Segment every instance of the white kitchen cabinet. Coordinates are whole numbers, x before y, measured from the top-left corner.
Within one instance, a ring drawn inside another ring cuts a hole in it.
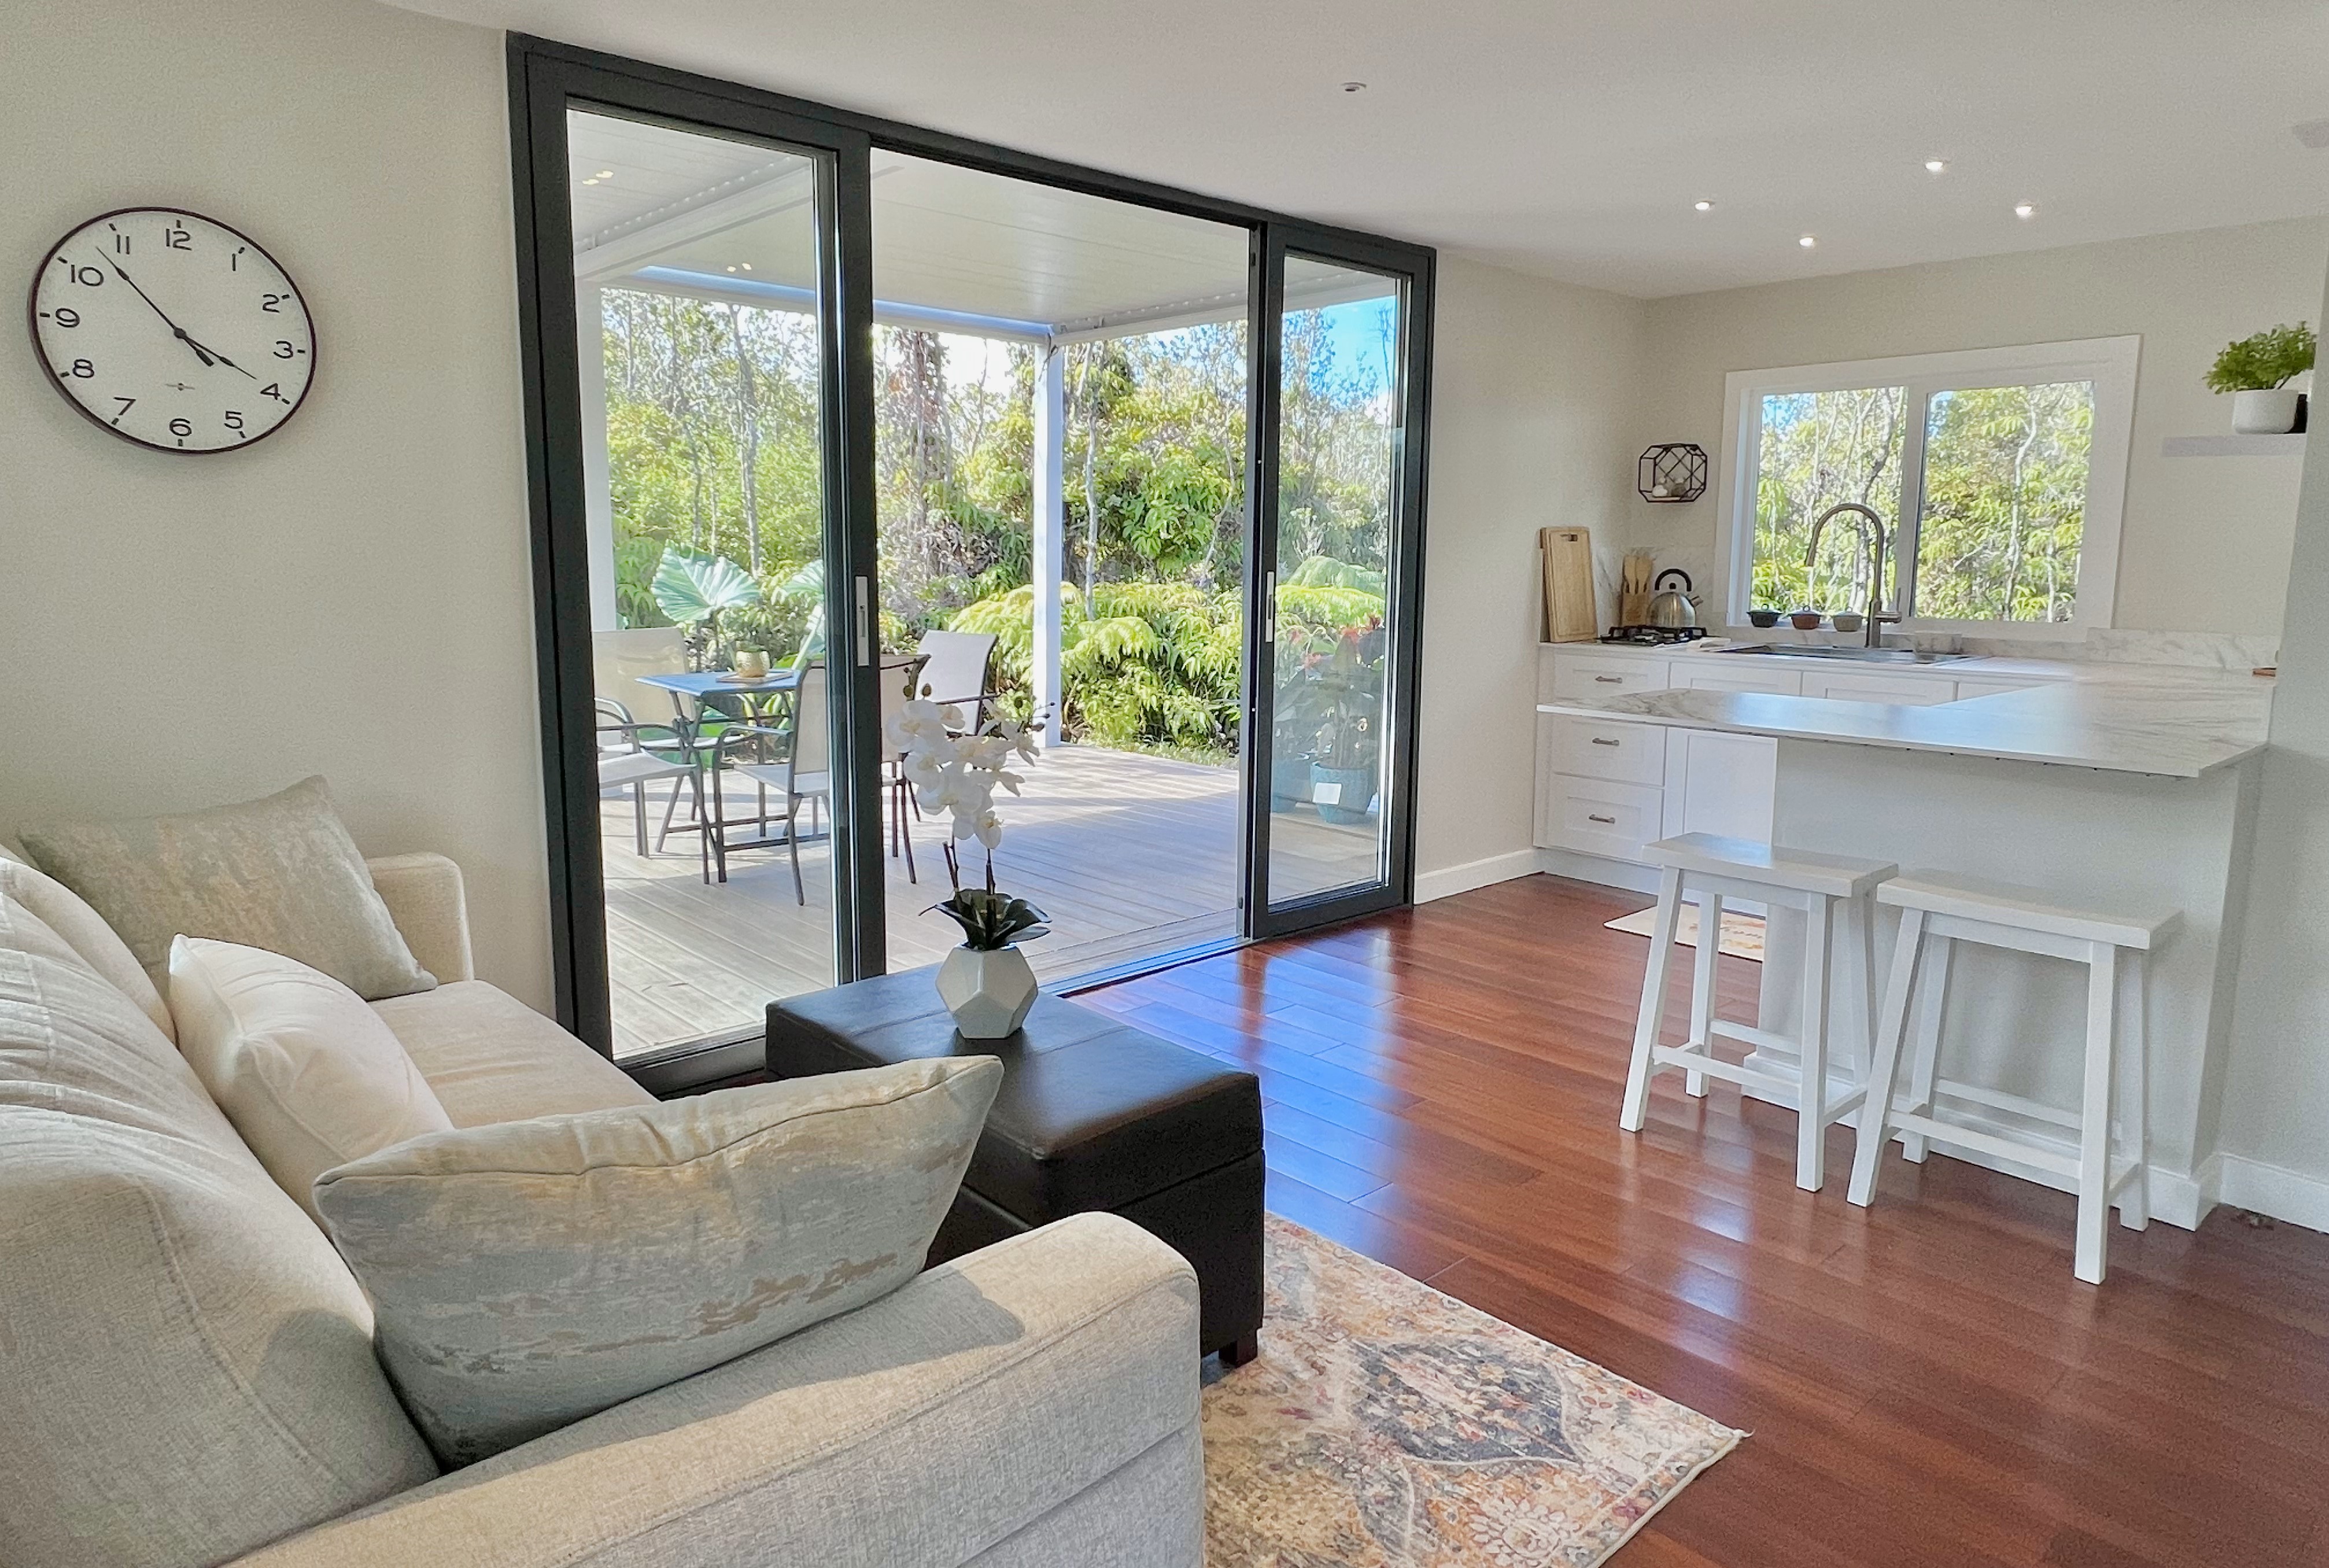
[[[1675,688],[1711,689],[1790,695],[1803,694],[1805,675],[1799,669],[1775,666],[1767,660],[1752,656],[1726,659],[1722,655],[1705,655],[1695,660],[1677,659],[1672,664],[1670,685]]]
[[[1664,689],[1668,686],[1668,660],[1615,655],[1562,654],[1554,656],[1553,695],[1565,699],[1604,697]]]
[[[1639,861],[1645,845],[1662,835],[1663,791],[1658,788],[1555,774],[1543,800],[1549,845],[1627,861]]]
[[[1975,697],[2029,689],[2033,686],[2050,684],[2041,679],[2026,679],[2012,680],[1988,678],[1985,679],[1962,679],[1956,682],[1956,700],[1962,701]]]
[[[1544,716],[1543,722],[1552,726],[1551,773],[1657,787],[1663,786],[1668,732],[1664,726],[1638,723],[1602,721],[1572,716]]]
[[[1803,675],[1802,695],[1898,705],[1933,705],[1949,703],[1956,698],[1956,682],[1945,677],[1865,674],[1815,670]]]
[[[1667,734],[1664,790],[1659,833],[1663,836],[1695,832],[1766,841],[1771,838],[1775,807],[1778,742],[1770,737],[1672,728]]]

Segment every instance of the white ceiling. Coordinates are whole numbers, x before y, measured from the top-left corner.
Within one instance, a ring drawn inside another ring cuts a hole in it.
[[[2329,151],[2306,148],[2289,128],[2329,116],[2329,5],[2312,0],[1163,0],[1108,5],[1058,0],[408,0],[414,9],[600,48],[1333,222],[1395,234],[1524,270],[1644,297],[2329,212]],[[1952,165],[1938,178],[1921,167],[1933,156]]]

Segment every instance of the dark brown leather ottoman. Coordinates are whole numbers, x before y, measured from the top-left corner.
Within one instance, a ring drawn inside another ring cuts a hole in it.
[[[1141,1224],[1188,1259],[1200,1279],[1201,1346],[1235,1365],[1254,1355],[1262,1313],[1263,1138],[1258,1079],[1070,1002],[1040,997],[1021,1032],[1002,1041],[968,1041],[958,1034],[935,990],[931,968],[845,985],[770,1004],[767,1012],[768,1071],[785,1079],[957,1054],[994,1054],[1004,1063],[1004,1077],[954,1207],[931,1247],[932,1264],[1080,1212],[1109,1211]]]

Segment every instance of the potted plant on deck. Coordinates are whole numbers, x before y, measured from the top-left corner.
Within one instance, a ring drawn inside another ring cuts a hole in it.
[[[888,740],[900,752],[903,775],[925,812],[949,814],[951,832],[943,851],[953,893],[927,912],[941,912],[961,928],[965,940],[948,954],[937,976],[937,988],[965,1038],[1000,1039],[1018,1031],[1037,996],[1037,979],[1016,942],[1046,935],[1048,916],[1026,900],[997,890],[994,855],[1003,837],[1003,825],[993,800],[998,788],[1017,795],[1022,778],[1006,766],[1014,759],[1035,760],[1030,729],[999,716],[975,731],[963,732],[964,713],[956,706],[916,699],[904,704],[884,724]],[[973,839],[985,850],[985,886],[964,888],[960,878],[960,846]]]
[[[2287,383],[2315,367],[2315,335],[2305,322],[2293,326],[2282,325],[2226,345],[2203,379],[2211,391],[2233,393],[2233,430],[2240,434],[2281,434],[2298,429],[2303,397]]]
[[[1312,797],[1322,819],[1343,825],[1363,824],[1379,785],[1383,692],[1383,658],[1386,637],[1379,616],[1341,632],[1333,654],[1317,667],[1316,682],[1325,720],[1318,731],[1318,745],[1311,768]]]

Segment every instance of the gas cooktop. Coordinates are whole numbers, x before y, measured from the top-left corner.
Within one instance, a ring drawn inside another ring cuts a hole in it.
[[[1598,639],[1600,643],[1655,647],[1688,642],[1702,638],[1710,634],[1705,628],[1693,627],[1670,628],[1645,626],[1616,626]]]

